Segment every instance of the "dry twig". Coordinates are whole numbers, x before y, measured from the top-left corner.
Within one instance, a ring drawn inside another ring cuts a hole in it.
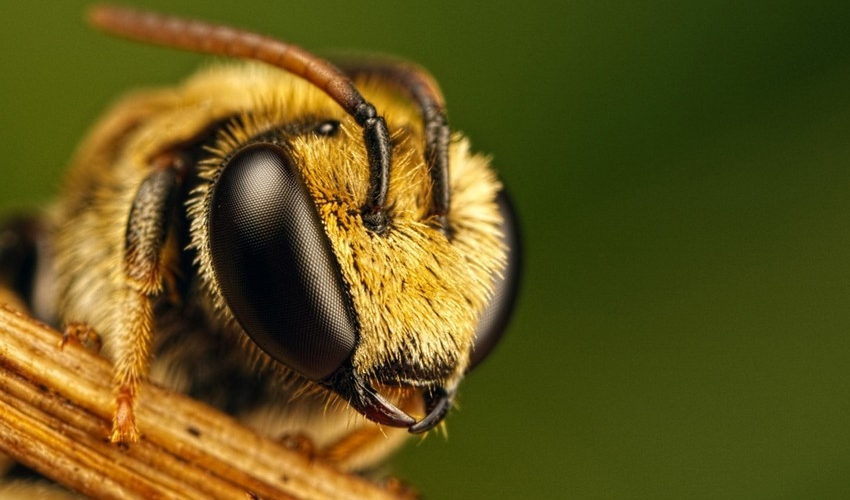
[[[231,418],[184,396],[146,384],[141,392],[136,415],[144,435],[141,441],[125,447],[107,443],[112,413],[111,366],[107,361],[75,344],[59,349],[59,333],[5,306],[0,306],[0,448],[17,460],[55,481],[94,498],[200,498],[387,499],[398,498],[402,493],[388,490],[355,475],[346,474],[265,438],[241,426]]]

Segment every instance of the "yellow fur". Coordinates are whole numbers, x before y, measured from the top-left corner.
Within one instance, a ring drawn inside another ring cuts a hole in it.
[[[425,219],[430,197],[430,180],[424,160],[421,118],[413,105],[375,82],[360,82],[359,89],[387,119],[394,143],[388,202],[391,224],[388,232],[378,235],[366,230],[358,214],[367,193],[369,168],[360,128],[337,104],[313,86],[282,71],[255,63],[207,68],[176,89],[136,93],[117,104],[80,148],[53,216],[59,315],[64,321],[86,321],[103,337],[104,353],[116,363],[116,382],[144,377],[149,373],[148,333],[137,334],[149,311],[138,304],[139,291],[128,283],[124,271],[124,240],[128,214],[137,190],[158,156],[181,147],[202,134],[211,123],[231,118],[200,167],[201,182],[187,200],[191,242],[202,287],[194,299],[214,323],[220,324],[223,334],[242,336],[242,344],[250,347],[221,296],[210,257],[205,204],[223,160],[257,134],[304,117],[339,120],[342,132],[332,140],[307,134],[296,137],[289,147],[313,198],[349,289],[361,331],[352,360],[355,369],[379,389],[389,381],[380,378],[382,368],[401,361],[418,367],[440,362],[455,368],[441,381],[422,380],[454,389],[466,369],[477,320],[492,293],[491,277],[505,266],[505,250],[500,242],[500,218],[494,198],[501,187],[485,158],[470,153],[467,139],[455,134],[450,150],[452,206],[448,219],[454,235],[451,241]],[[309,404],[300,412],[301,400],[269,401],[268,408],[243,419],[267,433],[304,431],[322,446],[360,441],[344,437],[378,426],[359,417],[332,396],[322,394],[328,405]],[[369,434],[381,441],[349,450],[347,445],[335,448],[335,458],[346,468],[370,465],[403,442],[405,431],[395,429]],[[258,370],[269,370],[282,379],[294,375],[255,348],[252,357]],[[387,398],[421,413],[420,395],[403,390],[387,390]],[[181,388],[154,359],[153,374],[164,374],[161,383]],[[179,253],[172,235],[167,243],[169,259]],[[299,395],[305,401],[316,396]],[[398,380],[404,386],[413,381]]]

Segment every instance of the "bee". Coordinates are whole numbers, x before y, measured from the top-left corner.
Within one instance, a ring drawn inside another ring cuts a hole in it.
[[[114,367],[115,408],[110,441],[136,442],[146,430],[137,428],[133,412],[141,380],[148,379],[217,407],[267,436],[305,436],[317,454],[344,469],[360,470],[377,464],[409,437],[438,427],[450,410],[462,378],[485,358],[504,332],[517,293],[520,271],[519,230],[513,206],[486,157],[472,152],[467,137],[449,129],[443,96],[433,77],[415,64],[384,58],[345,59],[332,63],[282,41],[234,28],[102,5],[88,13],[93,26],[124,38],[236,59],[201,70],[178,87],[132,93],[113,106],[80,145],[57,201],[40,220],[26,219],[7,226],[0,241],[0,278],[24,297],[35,316],[64,325],[70,337],[96,336]]]

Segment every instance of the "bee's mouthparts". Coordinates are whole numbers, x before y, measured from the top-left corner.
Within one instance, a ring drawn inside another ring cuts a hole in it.
[[[346,400],[350,406],[370,420],[380,424],[395,427],[407,428],[410,433],[417,434],[426,432],[440,423],[451,409],[455,391],[448,391],[444,388],[439,386],[424,389],[423,394],[427,415],[418,421],[386,399],[367,383],[348,371],[344,376],[333,377],[325,385]]]

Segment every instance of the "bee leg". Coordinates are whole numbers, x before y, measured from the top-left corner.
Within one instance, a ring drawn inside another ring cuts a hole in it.
[[[64,328],[59,346],[62,350],[67,344],[76,344],[96,353],[100,351],[102,344],[100,336],[91,326],[86,323],[80,322],[70,322]]]
[[[162,158],[163,162],[142,182],[133,202],[125,233],[124,278],[127,286],[122,308],[123,324],[118,333],[117,340],[114,379],[116,390],[116,406],[110,438],[111,442],[131,442],[140,439],[135,421],[134,406],[139,383],[148,373],[154,319],[151,299],[163,291],[167,266],[166,255],[174,255],[165,251],[173,211],[177,201],[179,159],[167,154]]]
[[[370,425],[365,427],[361,427],[353,431],[346,434],[335,442],[329,444],[318,452],[318,457],[325,461],[337,464],[344,464],[353,457],[362,453],[366,449],[388,438],[384,429],[376,425]]]
[[[410,435],[406,428],[395,428],[385,427],[364,421],[364,425],[356,426],[349,431],[315,451],[315,457],[321,460],[332,463],[343,469],[358,469],[362,463],[372,461],[367,457],[383,456],[387,450],[395,449],[408,439]],[[398,401],[394,401],[403,412],[413,415],[425,414],[425,405],[421,394],[411,392],[407,395],[401,397]]]
[[[315,444],[312,439],[305,434],[298,433],[284,435],[280,440],[280,442],[289,449],[297,452],[311,460],[316,457],[317,452]]]

